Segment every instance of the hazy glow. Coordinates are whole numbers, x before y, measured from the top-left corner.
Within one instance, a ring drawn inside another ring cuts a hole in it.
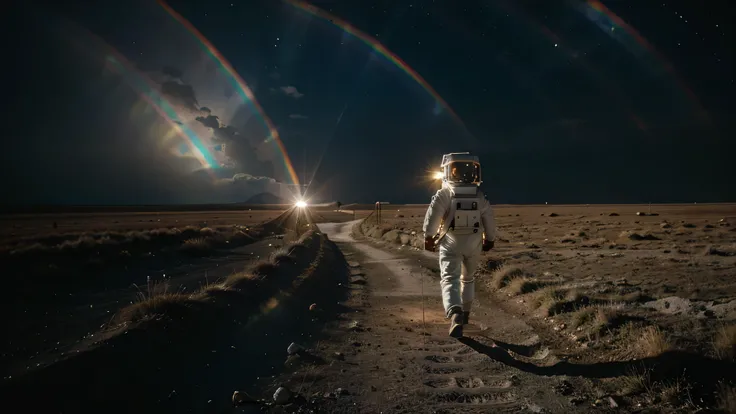
[[[434,172],[432,176],[434,180],[442,180],[444,176],[444,173],[441,171],[436,171],[438,172]]]
[[[297,208],[305,208],[307,207],[307,203],[304,201],[302,200],[300,200],[296,202],[295,205]]]

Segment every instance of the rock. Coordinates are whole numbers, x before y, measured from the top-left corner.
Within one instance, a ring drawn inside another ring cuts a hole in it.
[[[671,228],[672,226],[672,225],[666,222],[664,222],[660,224],[660,228],[665,229]]]
[[[406,245],[410,244],[411,238],[408,234],[401,234],[400,237],[400,242],[402,245]]]
[[[234,405],[238,405],[242,404],[246,401],[247,397],[242,393],[238,391],[235,391],[232,396],[232,402]]]
[[[391,243],[400,243],[400,234],[398,230],[390,230],[383,235],[382,238],[384,240]]]
[[[560,216],[556,213],[553,212],[548,215],[550,217],[555,217]]]
[[[367,280],[361,275],[351,276],[350,282],[353,284],[361,285],[365,285],[367,282]]]
[[[274,403],[278,405],[285,405],[291,400],[292,396],[292,392],[287,388],[281,385],[275,392],[273,396]]]
[[[343,354],[340,352],[335,352],[334,355],[336,359],[340,360],[344,360],[345,358],[344,354]]]
[[[337,388],[335,391],[335,395],[340,396],[345,396],[350,395],[350,392],[347,390],[343,388]]]
[[[287,350],[287,354],[290,355],[294,355],[300,353],[304,351],[304,347],[300,345],[293,342],[288,346]]]
[[[348,266],[352,268],[358,267],[361,265],[358,262],[354,261],[348,261]]]
[[[616,401],[612,396],[608,396],[608,402],[611,408],[618,408],[619,404]]]
[[[309,308],[310,311],[315,311],[319,308],[318,307],[316,303],[314,303],[310,305]]]
[[[619,216],[619,214],[614,212],[613,212],[608,215],[610,216]]]

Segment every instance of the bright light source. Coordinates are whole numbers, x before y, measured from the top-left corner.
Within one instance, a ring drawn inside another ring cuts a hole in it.
[[[301,200],[295,203],[295,206],[298,208],[303,208],[307,207],[307,203],[305,201]]]
[[[444,173],[441,171],[436,171],[438,172],[434,172],[432,176],[434,180],[442,180],[444,177]]]

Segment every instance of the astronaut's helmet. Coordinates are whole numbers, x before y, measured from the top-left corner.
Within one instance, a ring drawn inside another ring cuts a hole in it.
[[[444,181],[451,186],[468,186],[473,185],[478,186],[482,183],[480,163],[477,156],[472,156],[468,153],[451,153],[443,155],[442,165],[444,176]]]

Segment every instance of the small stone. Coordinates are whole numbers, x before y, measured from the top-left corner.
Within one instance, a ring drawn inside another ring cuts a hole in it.
[[[616,408],[619,406],[615,399],[611,396],[608,397],[608,402],[611,408]]]
[[[247,394],[248,393],[238,391],[234,391],[232,398],[232,403],[237,406],[246,403],[252,403],[257,401]]]
[[[288,346],[287,350],[287,354],[290,355],[295,355],[305,350],[304,349],[301,345],[300,345],[293,342]]]
[[[335,394],[338,396],[345,396],[350,395],[350,392],[347,390],[343,388],[338,388],[335,390]]]
[[[273,396],[275,404],[279,405],[283,405],[288,403],[292,396],[292,392],[287,388],[281,385],[276,391]]]

